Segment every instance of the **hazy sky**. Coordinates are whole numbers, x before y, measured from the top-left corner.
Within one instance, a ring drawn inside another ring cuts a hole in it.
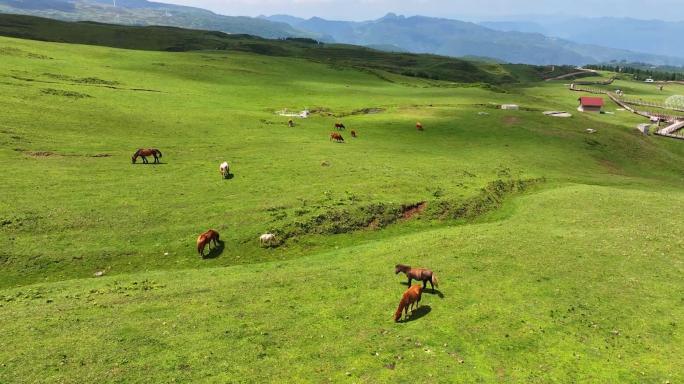
[[[328,19],[365,20],[378,18],[389,12],[407,15],[421,15],[473,20],[490,20],[510,18],[516,15],[562,14],[567,15],[632,17],[646,19],[684,20],[684,0],[155,0],[157,1],[205,8],[221,14],[256,16],[262,14],[288,14],[303,17],[320,16]]]

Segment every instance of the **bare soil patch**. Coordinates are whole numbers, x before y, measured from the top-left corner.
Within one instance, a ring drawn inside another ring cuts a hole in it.
[[[423,212],[427,206],[427,202],[421,202],[419,203],[402,207],[402,218],[405,219],[410,219],[419,214]]]

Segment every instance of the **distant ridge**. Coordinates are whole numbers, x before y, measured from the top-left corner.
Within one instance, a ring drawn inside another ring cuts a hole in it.
[[[317,17],[306,20],[285,15],[278,15],[266,18],[274,21],[287,22],[294,28],[327,35],[338,42],[368,46],[389,45],[398,47],[410,52],[429,53],[458,57],[468,56],[487,57],[506,62],[541,65],[556,64],[581,65],[612,61],[646,62],[657,65],[684,65],[684,58],[635,52],[630,50],[609,48],[594,44],[581,44],[559,38],[549,37],[535,31],[544,29],[532,23],[504,24],[502,28],[526,28],[527,32],[504,32],[473,23],[441,18],[418,16],[408,17],[390,13],[376,20],[356,22],[327,20]]]
[[[442,80],[460,83],[488,83],[482,86],[491,88],[490,84],[500,84],[540,80],[549,69],[544,67],[505,65],[440,56],[385,52],[364,47],[349,45],[320,43],[315,40],[306,38],[268,39],[242,34],[227,34],[216,31],[208,31],[159,26],[127,26],[88,22],[69,22],[23,15],[0,14],[0,36],[67,43],[95,45],[129,49],[165,51],[240,51],[270,56],[295,57],[371,73],[387,81],[393,82],[388,74],[395,74],[433,80]]]
[[[287,23],[276,22],[258,18],[225,16],[216,14],[210,11],[198,8],[141,0],[0,0],[0,13],[24,14],[69,21],[91,21],[129,25],[157,25],[222,31],[227,33],[248,34],[270,38],[299,37],[318,37],[313,34],[297,30]]]

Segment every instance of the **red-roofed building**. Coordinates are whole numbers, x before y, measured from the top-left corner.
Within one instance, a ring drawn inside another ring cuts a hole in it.
[[[579,97],[579,104],[578,111],[585,112],[601,112],[604,105],[604,99],[600,97]]]

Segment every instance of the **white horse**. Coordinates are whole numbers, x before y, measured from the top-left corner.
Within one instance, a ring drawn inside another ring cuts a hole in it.
[[[269,246],[273,245],[276,241],[276,237],[274,234],[270,233],[266,233],[266,234],[261,235],[259,239],[262,246],[265,246],[263,245]]]
[[[224,161],[220,166],[219,168],[222,176],[224,179],[228,177],[229,173],[229,167],[228,163]]]

